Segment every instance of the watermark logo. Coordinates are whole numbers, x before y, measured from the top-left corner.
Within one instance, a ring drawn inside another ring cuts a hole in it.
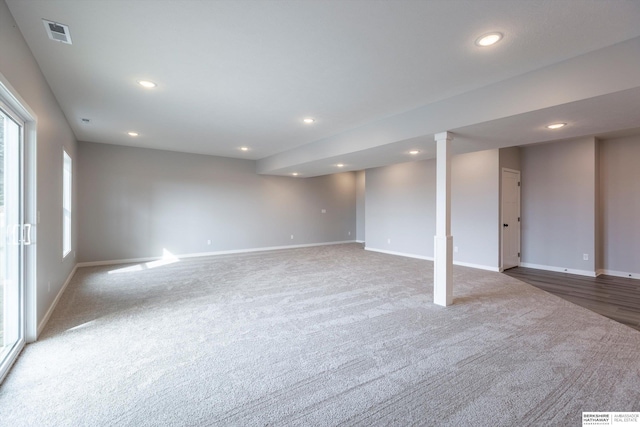
[[[640,412],[582,412],[582,426],[603,426],[636,427],[640,427]]]

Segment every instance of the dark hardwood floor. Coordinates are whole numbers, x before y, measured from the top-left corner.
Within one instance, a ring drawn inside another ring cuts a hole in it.
[[[596,278],[518,267],[503,271],[508,275],[574,303],[638,330],[640,330],[640,280],[602,275]]]

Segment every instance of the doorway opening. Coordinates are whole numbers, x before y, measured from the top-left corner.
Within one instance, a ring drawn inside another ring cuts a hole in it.
[[[521,186],[520,171],[504,168],[502,169],[501,184],[502,191],[501,196],[501,220],[500,224],[501,236],[501,270],[517,267],[520,265],[521,252],[520,245],[521,232],[520,203],[520,190]]]
[[[9,89],[0,74],[0,382],[4,377],[27,341],[35,340],[36,331],[35,308],[35,248],[33,247],[35,231],[31,224],[25,219],[34,217],[35,203],[35,117]]]

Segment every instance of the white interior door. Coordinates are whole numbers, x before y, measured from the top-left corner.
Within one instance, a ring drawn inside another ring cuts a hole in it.
[[[501,266],[503,270],[519,266],[520,262],[520,171],[503,168],[502,173],[501,222],[501,232],[502,262]]]

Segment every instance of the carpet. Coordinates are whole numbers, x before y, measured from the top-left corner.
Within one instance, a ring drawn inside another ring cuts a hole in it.
[[[581,425],[581,411],[640,411],[640,332],[632,329],[507,276],[463,267],[454,267],[454,305],[446,308],[432,304],[432,262],[365,251],[357,243],[266,252],[185,259],[172,263],[79,268],[38,341],[27,346],[0,388],[0,425],[7,426],[397,426],[420,425],[470,426]]]

